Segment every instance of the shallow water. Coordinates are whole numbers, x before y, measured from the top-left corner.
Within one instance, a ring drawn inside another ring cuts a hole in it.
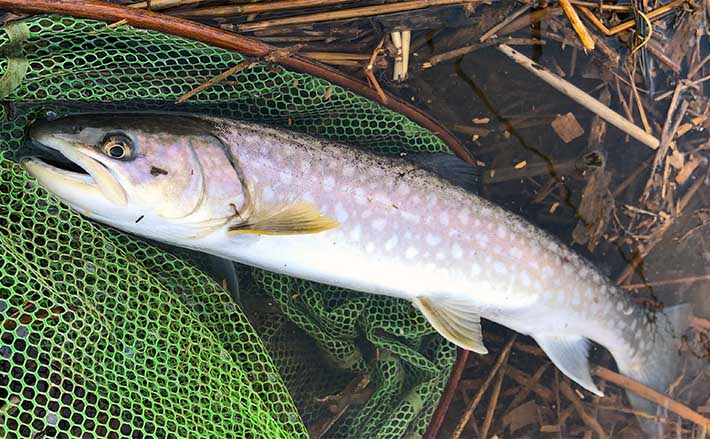
[[[601,144],[591,143],[590,134],[594,114],[538,79],[493,48],[485,48],[427,69],[415,68],[403,86],[390,88],[432,114],[455,133],[477,159],[484,163],[483,196],[520,215],[537,226],[551,233],[589,259],[614,281],[627,269],[639,247],[660,224],[659,211],[673,212],[662,220],[672,222],[662,237],[623,284],[640,284],[627,291],[641,302],[667,305],[690,303],[695,317],[710,318],[710,231],[708,209],[710,202],[707,162],[697,168],[684,184],[673,183],[672,171],[668,190],[676,206],[688,192],[694,193],[681,211],[659,208],[639,201],[650,174],[650,163],[656,152],[609,124]],[[608,187],[615,205],[596,246],[592,250],[574,241],[575,226],[580,222],[582,195],[594,167],[585,168],[585,155],[592,153],[603,159],[603,168],[611,177]],[[548,41],[546,46],[515,48],[548,68],[564,74],[566,79],[599,99],[605,86],[599,76],[605,74],[594,59],[580,50]],[[707,341],[703,336],[700,345],[692,349],[693,366],[684,371],[683,383],[693,382],[694,390],[684,389],[676,398],[692,406],[707,405],[708,381],[701,378],[710,358]],[[452,44],[451,31],[443,31],[432,38],[412,55],[412,62],[419,65],[434,55],[465,44]],[[566,144],[550,125],[554,117],[572,112],[585,133]],[[707,141],[707,132],[702,127],[677,139],[678,150],[685,155]],[[641,92],[649,117],[662,123],[668,110],[669,99],[654,101],[650,93]],[[463,411],[463,401],[454,403],[442,432],[448,435]],[[624,115],[613,80],[607,83],[610,99],[609,107]],[[655,97],[672,87],[663,82],[673,76],[659,73],[655,81]],[[592,355],[593,362],[613,368],[613,363],[599,350]],[[532,373],[537,367],[535,361],[517,357],[517,364]],[[489,331],[505,334],[505,330],[490,325]],[[694,157],[710,157],[706,150],[695,153]],[[615,47],[625,57],[628,51],[619,45]],[[709,46],[705,40],[700,47],[705,54]],[[660,136],[660,125],[654,125],[654,135]],[[620,427],[631,425],[634,420],[621,421]],[[573,434],[573,427],[568,425],[565,434]],[[654,227],[646,227],[650,221],[658,221]],[[523,31],[515,35],[526,37]]]

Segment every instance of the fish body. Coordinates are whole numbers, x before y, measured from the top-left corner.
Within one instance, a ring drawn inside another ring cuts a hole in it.
[[[608,348],[622,373],[663,392],[675,375],[676,341],[687,320],[687,307],[681,306],[651,315],[636,305],[587,261],[519,217],[405,160],[383,157],[329,141],[251,123],[203,117],[157,114],[149,115],[81,115],[36,125],[31,132],[34,141],[56,150],[88,172],[88,176],[64,170],[33,158],[23,164],[45,187],[84,215],[128,232],[292,276],[364,292],[407,299],[419,308],[440,333],[459,346],[485,354],[479,318],[486,318],[534,338],[562,372],[593,393],[602,394],[591,378],[587,358],[590,340]],[[128,155],[116,159],[111,148],[111,138],[130,143]]]

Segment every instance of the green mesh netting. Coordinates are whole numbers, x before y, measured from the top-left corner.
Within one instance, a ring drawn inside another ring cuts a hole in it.
[[[352,402],[324,437],[381,438],[420,437],[425,431],[454,361],[455,348],[434,333],[422,316],[406,302],[338,289],[241,266],[242,303],[238,304],[208,276],[200,272],[201,258],[156,246],[86,220],[36,186],[11,159],[22,145],[27,128],[36,118],[79,110],[162,109],[209,113],[282,125],[387,153],[447,150],[435,135],[403,117],[329,82],[264,63],[240,72],[176,107],[174,99],[245,59],[242,55],[180,38],[125,26],[110,28],[101,22],[46,15],[7,25],[0,32],[0,162],[0,437],[260,438],[308,437],[307,427],[324,423],[333,416],[323,397],[336,395],[360,376],[368,377],[374,392]]]

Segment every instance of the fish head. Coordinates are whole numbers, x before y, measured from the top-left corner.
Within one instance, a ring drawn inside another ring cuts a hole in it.
[[[227,197],[208,188],[206,168],[216,175],[235,174],[234,165],[225,155],[225,147],[213,133],[208,122],[195,117],[160,114],[83,114],[36,123],[30,128],[29,137],[35,145],[63,156],[63,164],[36,157],[23,160],[23,166],[46,189],[54,194],[71,207],[88,216],[124,229],[126,224],[135,222],[139,217],[158,226],[186,220],[196,221],[195,215],[209,219],[215,212],[206,212],[204,206],[214,205],[213,197]],[[243,198],[238,178],[233,178],[228,194],[235,206]],[[229,203],[224,202],[221,215],[225,217]]]

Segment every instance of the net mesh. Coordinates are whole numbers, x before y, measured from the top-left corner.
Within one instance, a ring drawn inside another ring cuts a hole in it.
[[[0,264],[0,437],[226,438],[235,437],[271,438],[302,437],[335,419],[333,400],[345,407],[324,437],[413,438],[423,435],[455,358],[455,348],[434,333],[422,316],[404,301],[349,291],[240,266],[241,303],[237,303],[203,270],[201,257],[149,243],[86,220],[37,187],[13,160],[24,141],[27,128],[37,118],[79,110],[164,109],[207,113],[275,124],[391,154],[406,151],[446,151],[445,145],[432,133],[404,117],[327,81],[261,62],[194,96],[184,105],[174,106],[175,99],[207,80],[247,59],[242,55],[181,38],[125,26],[111,28],[102,22],[55,16],[39,16],[4,26],[0,36]],[[364,377],[370,380],[369,391],[347,396],[339,393]]]

